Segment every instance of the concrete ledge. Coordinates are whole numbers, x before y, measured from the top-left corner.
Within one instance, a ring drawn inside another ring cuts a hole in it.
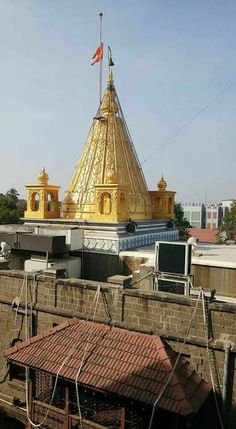
[[[155,291],[144,291],[136,289],[131,289],[133,290],[126,290],[122,291],[123,295],[131,296],[144,299],[148,299],[163,302],[168,302],[182,305],[191,306],[196,303],[196,299],[181,295],[167,293]]]
[[[121,275],[113,275],[115,276],[108,277],[107,282],[114,284],[116,284],[125,287],[131,287],[132,285],[131,286],[132,279],[132,275],[127,276]]]

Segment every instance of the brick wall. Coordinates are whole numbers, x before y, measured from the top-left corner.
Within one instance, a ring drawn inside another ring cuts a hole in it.
[[[92,319],[94,307],[93,300],[99,284],[101,288],[95,321],[148,333],[156,333],[167,339],[175,350],[179,351],[187,332],[197,299],[158,292],[146,292],[138,290],[126,289],[112,284],[76,279],[57,279],[48,277],[44,275],[38,275],[36,280],[32,275],[28,275],[28,317],[32,328],[30,334],[34,334],[51,327],[56,323],[60,323],[68,317],[76,317]],[[184,354],[189,357],[194,368],[206,379],[210,382],[209,367],[209,359],[213,368],[215,383],[218,390],[222,392],[224,369],[224,347],[230,343],[231,347],[230,360],[230,381],[228,399],[232,396],[232,411],[228,415],[229,427],[233,428],[236,423],[236,383],[235,368],[236,336],[236,305],[211,302],[207,303],[207,314],[209,322],[210,358],[206,348],[206,335],[202,307],[200,301],[187,342],[184,348]],[[12,339],[20,338],[24,340],[24,310],[25,288],[23,287],[24,273],[20,271],[0,271],[0,336],[1,350],[8,347]],[[7,367],[3,367],[6,361],[0,356],[0,370],[2,369],[0,381],[0,407],[4,405],[1,398],[9,398],[16,396],[24,398],[24,391],[22,386],[17,386],[8,380]],[[21,302],[17,318],[16,311],[12,309],[12,301],[21,295]]]

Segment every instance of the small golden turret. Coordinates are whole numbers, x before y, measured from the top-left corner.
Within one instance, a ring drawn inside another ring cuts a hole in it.
[[[60,216],[58,194],[60,187],[58,186],[48,184],[49,180],[49,177],[44,167],[43,167],[39,174],[37,178],[38,183],[30,185],[26,185],[27,193],[27,209],[24,214],[24,217],[29,219],[44,219],[59,218]]]
[[[167,186],[167,183],[163,176],[163,174],[157,184],[157,190],[155,191],[149,191],[150,199],[151,199],[152,211],[153,219],[162,219],[173,218],[174,216],[174,200],[175,192],[166,190]]]

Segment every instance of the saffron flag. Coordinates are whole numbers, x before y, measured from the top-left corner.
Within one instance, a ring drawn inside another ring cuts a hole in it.
[[[97,49],[94,54],[92,58],[93,61],[92,64],[93,65],[98,62],[102,60],[103,58],[103,43],[101,43],[101,44]]]

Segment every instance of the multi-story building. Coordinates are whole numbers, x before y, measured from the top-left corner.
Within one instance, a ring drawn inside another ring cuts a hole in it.
[[[204,204],[200,203],[189,203],[191,204],[186,204],[182,205],[184,211],[184,215],[185,217],[189,222],[192,227],[197,228],[205,228],[205,214],[206,210]]]
[[[230,199],[228,200],[222,200],[222,206],[223,212],[223,216],[228,213],[232,205],[236,200],[234,199]]]
[[[223,215],[223,211],[222,204],[210,204],[206,206],[206,215],[205,228],[208,229],[216,229],[220,227]]]
[[[190,225],[194,228],[218,229],[221,225],[222,219],[229,211],[232,205],[236,200],[234,199],[230,199],[228,200],[222,200],[222,202],[218,204],[208,204],[206,205],[202,203],[190,203],[182,204],[183,209],[185,218],[189,221]]]

